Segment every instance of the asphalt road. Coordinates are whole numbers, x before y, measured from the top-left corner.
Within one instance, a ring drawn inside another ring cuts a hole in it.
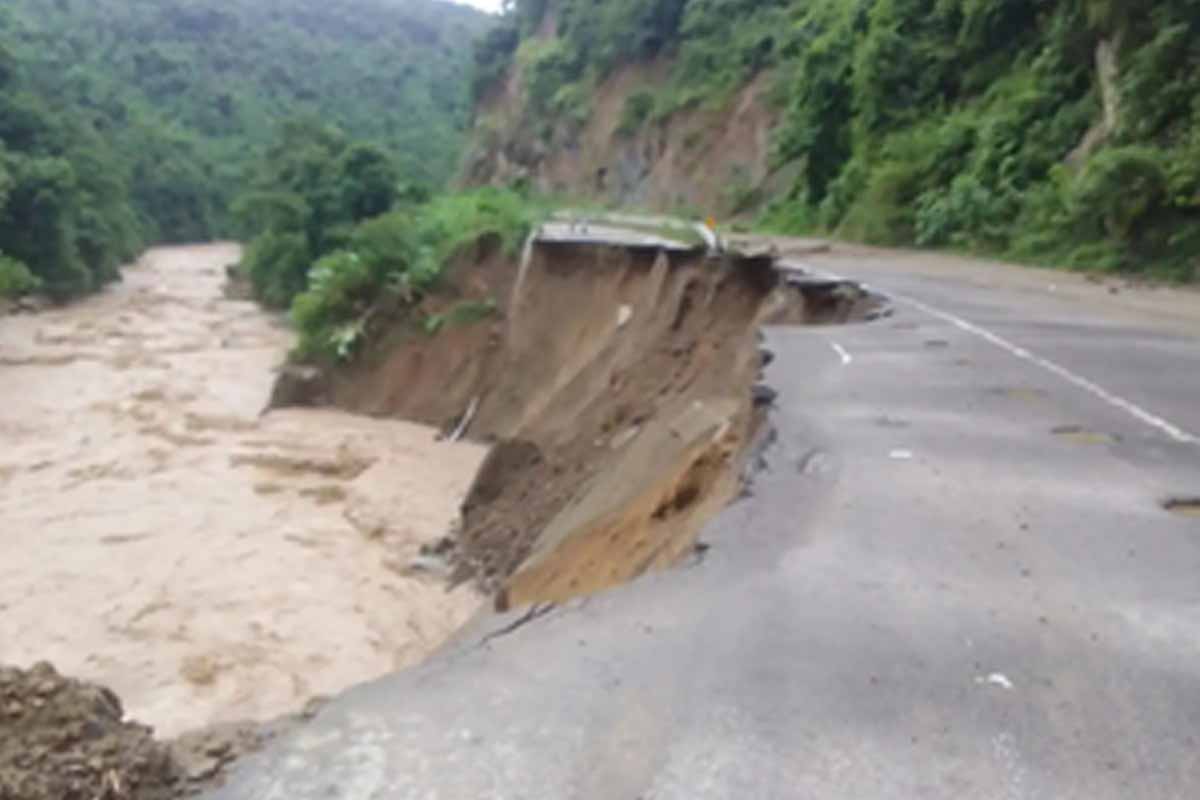
[[[1054,273],[956,265],[864,251],[809,259],[806,266],[861,279],[895,298],[895,315],[866,325],[770,330],[771,382],[779,391],[775,440],[751,496],[730,507],[704,534],[711,548],[702,561],[548,614],[483,641],[518,618],[484,618],[450,649],[418,668],[360,687],[333,701],[310,725],[239,765],[221,800],[328,798],[512,798],[538,799],[865,798],[1196,798],[1200,785],[1200,518],[1168,514],[1159,504],[1167,495],[1200,493],[1200,296],[1107,289]]]

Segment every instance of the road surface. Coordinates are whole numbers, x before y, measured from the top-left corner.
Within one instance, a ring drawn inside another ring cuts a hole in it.
[[[466,798],[698,800],[702,798],[1082,798],[1194,798],[1200,777],[1200,518],[1164,511],[1167,496],[1200,494],[1200,296],[1126,289],[1115,295],[1072,276],[862,250],[806,257],[800,266],[861,279],[893,298],[895,314],[867,325],[769,330],[770,380],[778,390],[777,434],[751,496],[730,507],[704,533],[710,548],[702,561],[516,625],[519,615],[483,618],[451,648],[418,668],[355,689],[333,701],[311,725],[240,765],[220,800],[327,798]]]

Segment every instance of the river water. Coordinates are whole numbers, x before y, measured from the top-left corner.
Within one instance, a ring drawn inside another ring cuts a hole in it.
[[[449,594],[440,580],[407,570],[421,543],[444,535],[484,453],[475,445],[438,443],[430,428],[321,410],[290,410],[261,415],[277,367],[293,340],[285,324],[249,303],[222,298],[223,267],[239,258],[232,244],[150,250],[117,286],[83,302],[37,315],[0,318],[0,664],[23,666],[47,659],[64,673],[108,685],[124,699],[128,713],[166,736],[218,722],[268,718],[299,709],[311,697],[333,692],[417,661],[441,643],[478,608],[479,598],[465,587]]]

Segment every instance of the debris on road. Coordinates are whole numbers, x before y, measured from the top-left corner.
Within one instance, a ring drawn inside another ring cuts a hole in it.
[[[27,670],[0,666],[0,797],[21,800],[62,800],[69,797],[84,800],[158,800],[177,796],[186,779],[167,746],[154,740],[150,727],[123,720],[124,711],[119,698],[108,689],[63,677],[50,664],[42,662]]]
[[[995,672],[985,676],[976,677],[975,681],[977,685],[984,685],[995,686],[1011,692],[1014,688],[1014,684],[1004,673]]]

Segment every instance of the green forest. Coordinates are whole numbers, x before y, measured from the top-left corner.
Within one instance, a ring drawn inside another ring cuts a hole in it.
[[[820,231],[876,243],[947,247],[1082,268],[1136,270],[1174,279],[1193,279],[1200,254],[1200,0],[611,0],[517,0],[503,22],[480,42],[473,89],[478,98],[516,61],[522,64],[531,110],[550,119],[586,116],[589,90],[619,65],[633,61],[668,60],[671,74],[665,84],[630,94],[622,127],[656,125],[684,107],[721,103],[751,78],[766,73],[778,122],[774,135],[773,166],[797,177],[782,195],[763,199],[757,224],[788,232]],[[549,39],[536,34],[546,16],[552,14],[558,35]]]
[[[0,297],[38,289],[60,299],[91,290],[118,276],[118,266],[149,243],[192,241],[258,233],[238,226],[250,216],[231,213],[285,129],[306,118],[358,144],[345,157],[365,173],[378,168],[378,154],[385,153],[391,192],[418,192],[441,186],[453,175],[470,116],[469,80],[472,42],[490,23],[487,16],[466,7],[430,0],[8,0],[0,10]]]
[[[952,248],[1083,268],[1136,271],[1176,279],[1194,279],[1200,248],[1200,0],[1063,0],[515,0],[500,19],[437,0],[10,0],[0,11],[0,296],[37,291],[63,299],[101,287],[147,244],[236,237],[248,243],[245,266],[258,298],[307,322],[309,351],[341,350],[370,290],[410,296],[431,280],[462,231],[496,230],[508,236],[530,224],[529,200],[509,191],[440,195],[454,175],[476,103],[516,63],[522,67],[530,114],[586,119],[591,89],[622,64],[659,60],[668,66],[665,80],[629,94],[620,127],[626,135],[662,123],[684,108],[720,105],[754,77],[766,76],[776,120],[771,158],[778,173],[793,176],[781,193],[758,198],[750,225],[786,232],[819,232],[867,242]],[[557,35],[542,36],[549,15]]]
[[[444,267],[459,248],[488,233],[497,235],[508,250],[514,254],[535,220],[535,205],[516,192],[489,188],[459,193],[435,193],[403,180],[403,170],[385,149],[351,139],[337,129],[309,119],[285,125],[249,179],[233,209],[243,230],[256,232],[247,247],[241,268],[257,299],[268,307],[289,309],[300,335],[297,356],[312,359],[348,359],[368,337],[368,324],[378,313],[406,315],[436,285]]]

